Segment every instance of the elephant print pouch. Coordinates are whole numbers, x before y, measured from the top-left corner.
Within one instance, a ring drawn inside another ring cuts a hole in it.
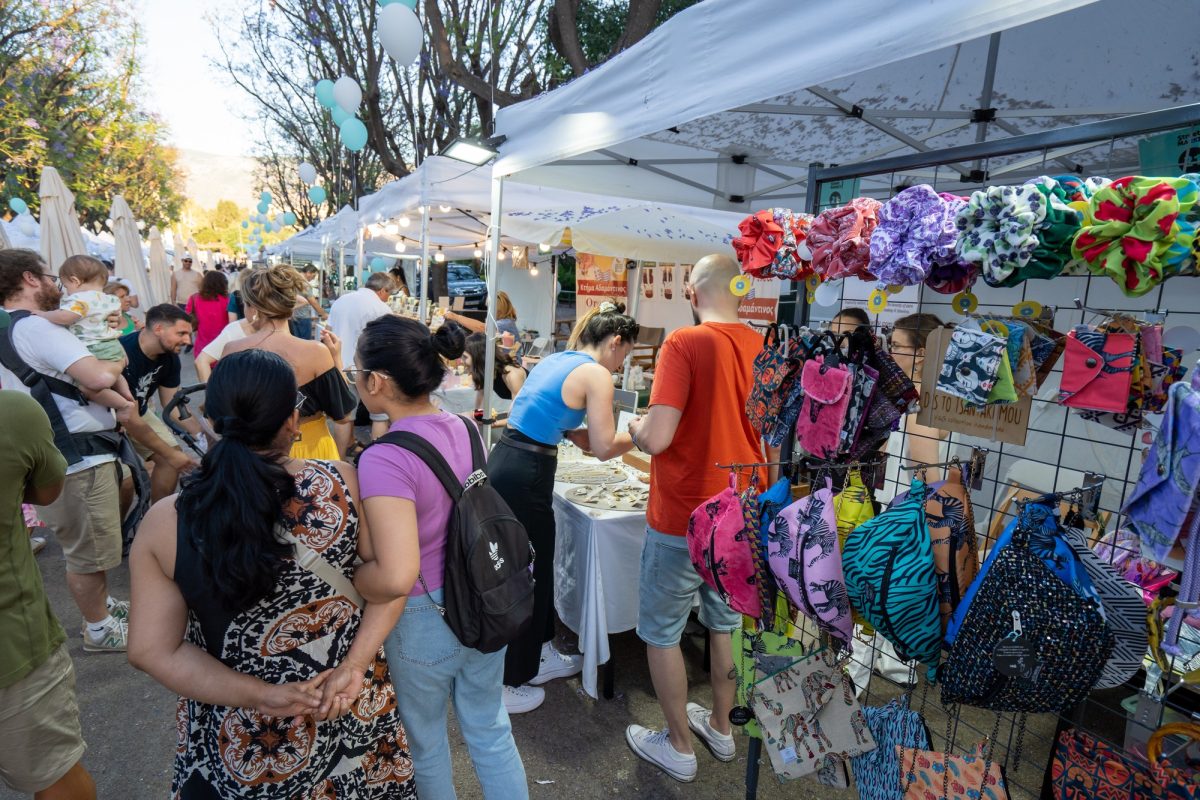
[[[937,390],[962,399],[970,407],[981,407],[987,404],[989,396],[995,387],[1007,354],[1007,341],[984,331],[958,327],[953,330],[937,383]]]
[[[839,451],[841,431],[845,424],[849,404],[853,377],[850,371],[842,367],[828,364],[817,358],[805,362],[801,376],[804,398],[797,424],[797,431],[801,445],[807,452],[819,458],[828,459],[835,457]]]
[[[853,683],[831,651],[825,650],[794,662],[786,668],[755,683],[750,690],[750,702],[760,726],[773,769],[782,781],[844,766],[850,759],[874,749],[876,745],[854,693]]]

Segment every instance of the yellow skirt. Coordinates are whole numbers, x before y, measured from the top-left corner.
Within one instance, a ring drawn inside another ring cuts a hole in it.
[[[330,433],[326,417],[322,415],[301,423],[299,440],[293,443],[290,452],[291,458],[321,460],[339,460],[340,456],[333,438]]]

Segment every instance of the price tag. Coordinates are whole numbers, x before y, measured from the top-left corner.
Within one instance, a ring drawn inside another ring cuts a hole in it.
[[[871,313],[878,314],[887,308],[888,301],[886,292],[876,289],[870,295],[867,302],[867,308]]]
[[[733,278],[730,283],[730,290],[735,296],[742,297],[746,296],[751,290],[752,282],[749,276],[742,274]]]
[[[1043,309],[1042,305],[1035,301],[1028,300],[1015,304],[1012,308],[1012,312],[1014,316],[1023,319],[1035,319],[1041,316]]]
[[[785,764],[795,763],[798,759],[795,748],[793,747],[788,747],[779,751],[779,755]]]
[[[992,654],[993,665],[997,671],[1006,676],[1032,679],[1039,668],[1038,649],[1034,643],[1024,636],[1018,611],[1012,611],[1013,630],[1001,641],[995,647]]]
[[[821,280],[819,276],[815,275],[810,275],[804,282],[807,289],[810,293],[815,292],[817,288],[821,285]]]
[[[954,309],[960,314],[965,315],[974,312],[978,306],[978,300],[972,292],[968,291],[963,291],[954,296],[951,302]]]

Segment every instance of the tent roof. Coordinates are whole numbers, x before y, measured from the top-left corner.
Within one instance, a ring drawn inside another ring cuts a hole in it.
[[[750,21],[742,0],[707,0],[673,17],[643,41],[593,71],[552,92],[499,111],[496,132],[507,136],[494,173],[546,186],[587,186],[599,192],[725,207],[799,206],[809,163],[855,163],[926,148],[939,149],[975,141],[981,129],[970,117],[986,98],[989,74],[992,90],[984,106],[998,110],[984,132],[992,139],[1200,101],[1200,61],[1191,40],[1200,18],[1200,5],[1188,0],[1145,0],[1133,6],[1122,0],[1011,0],[977,3],[942,0],[906,3],[871,0],[801,3],[790,0],[760,0]],[[994,178],[1073,170],[1106,172],[1137,164],[1132,141],[1050,154],[1062,159],[1045,164],[1016,157],[988,163]],[[1131,60],[1121,21],[1155,32],[1155,45]],[[996,44],[994,70],[989,70],[989,45]],[[944,167],[937,177],[942,186],[951,171]],[[890,178],[873,187],[886,192]],[[913,176],[930,181],[933,172]]]

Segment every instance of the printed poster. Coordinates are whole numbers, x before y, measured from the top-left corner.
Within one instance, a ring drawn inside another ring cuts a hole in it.
[[[753,325],[762,326],[777,321],[781,281],[774,279],[763,280],[752,279],[750,291],[743,297],[739,307],[739,318],[743,321]]]
[[[628,271],[625,259],[582,253],[576,253],[576,310],[577,318],[581,318],[592,308],[606,301],[625,303],[628,295]]]

